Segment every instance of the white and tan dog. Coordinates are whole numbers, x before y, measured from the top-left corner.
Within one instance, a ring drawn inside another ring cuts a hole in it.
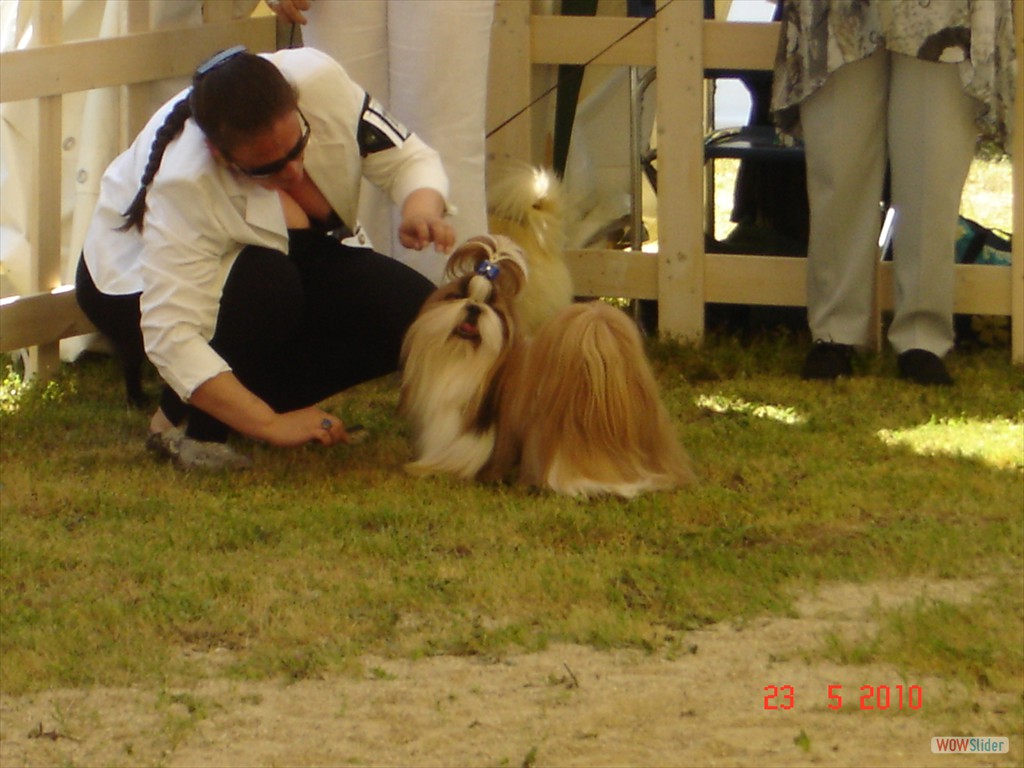
[[[496,392],[505,361],[519,334],[513,302],[525,282],[524,260],[518,248],[507,238],[485,236],[471,239],[457,249],[449,258],[448,269],[460,272],[451,282],[439,288],[428,298],[404,338],[401,352],[402,378],[399,411],[411,421],[417,458],[405,467],[412,474],[450,473],[465,478],[474,478],[493,453],[497,415]]]
[[[574,497],[612,494],[628,498],[642,492],[674,488],[694,477],[659,393],[636,326],[622,311],[599,302],[563,306],[528,338],[518,324],[517,297],[529,283],[518,247],[504,236],[482,236],[463,244],[448,261],[454,279],[429,297],[405,338],[402,352],[403,374],[399,409],[411,422],[417,458],[406,467],[413,474],[449,473],[468,479],[496,480],[510,478],[518,465],[520,481]]]

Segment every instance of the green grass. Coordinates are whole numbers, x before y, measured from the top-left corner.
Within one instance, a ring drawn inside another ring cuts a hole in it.
[[[936,421],[906,429],[879,431],[879,437],[888,444],[909,446],[915,453],[938,455],[942,454],[977,458],[993,466],[1011,468],[1024,468],[1024,454],[1021,443],[1021,425],[1009,419],[993,419],[983,420],[958,418]]]
[[[951,621],[940,606],[920,605],[894,614],[868,644],[871,659],[923,664],[931,673],[967,676],[1010,691],[1021,689],[1021,654],[1007,651],[1021,636],[1024,380],[1005,349],[959,351],[949,361],[958,386],[947,390],[925,389],[897,381],[891,355],[860,359],[858,377],[829,386],[796,378],[806,339],[779,331],[745,341],[715,335],[701,348],[653,342],[650,349],[667,404],[701,479],[693,488],[626,501],[579,502],[515,487],[479,486],[442,478],[416,481],[400,470],[409,453],[408,435],[397,415],[394,378],[361,387],[328,404],[349,422],[366,424],[372,437],[354,448],[280,450],[240,440],[239,448],[256,459],[252,472],[223,476],[181,473],[147,455],[142,446],[148,415],[125,409],[116,365],[103,357],[65,366],[57,382],[4,397],[0,431],[0,690],[15,694],[53,687],[164,681],[207,675],[299,679],[350,669],[362,652],[408,657],[448,653],[498,656],[567,640],[604,648],[635,647],[670,654],[685,649],[685,631],[711,622],[792,611],[794,596],[820,583],[917,577],[995,580],[983,600]],[[949,451],[892,437],[937,429]],[[1007,620],[959,621],[995,604]],[[920,645],[918,635],[948,625],[939,646]]]
[[[866,637],[846,638],[831,634],[826,640],[826,655],[836,662],[864,664],[879,661],[894,663],[902,669],[928,674],[939,668],[950,678],[969,685],[974,683],[981,689],[1013,690],[1021,681],[1013,678],[1024,666],[1024,603],[1021,599],[1019,579],[1008,574],[997,578],[967,607],[944,600],[921,597],[897,608],[882,610],[876,606],[873,617],[880,627]]]

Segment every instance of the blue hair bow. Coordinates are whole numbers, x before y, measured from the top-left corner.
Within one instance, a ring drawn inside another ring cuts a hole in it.
[[[482,276],[491,281],[494,281],[500,273],[500,269],[497,263],[489,260],[486,260],[479,263],[475,269],[475,273]]]

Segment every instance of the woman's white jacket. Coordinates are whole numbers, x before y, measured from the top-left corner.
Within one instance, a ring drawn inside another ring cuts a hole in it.
[[[278,194],[232,172],[214,159],[198,126],[189,118],[181,135],[169,144],[149,192],[143,231],[120,231],[126,210],[137,191],[156,132],[171,108],[187,91],[165,104],[152,118],[132,145],[110,164],[102,179],[99,202],[84,243],[84,257],[98,289],[107,294],[121,295],[141,292],[142,330],[147,354],[167,383],[185,400],[204,382],[231,368],[208,344],[215,330],[220,298],[228,274],[240,251],[250,244],[288,251],[288,234]],[[312,48],[282,50],[266,55],[297,89],[300,108],[312,128],[304,159],[305,170],[343,221],[355,229],[360,182],[363,177],[385,190],[398,206],[416,188],[432,188],[448,199],[448,182],[438,154],[390,116],[352,80],[333,59]],[[386,286],[368,286],[368,290],[386,290]]]

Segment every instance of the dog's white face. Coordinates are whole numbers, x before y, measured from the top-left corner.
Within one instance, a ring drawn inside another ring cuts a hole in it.
[[[458,360],[477,358],[476,364],[462,363],[479,373],[482,368],[489,368],[510,344],[516,331],[516,322],[513,303],[525,280],[523,258],[517,246],[506,238],[482,236],[468,241],[454,252],[449,260],[447,272],[452,281],[437,289],[425,302],[404,340],[402,352],[403,366],[414,374],[419,367],[441,365],[439,358],[445,358],[444,366],[450,366]],[[425,355],[430,360],[420,360]]]
[[[486,278],[476,275],[461,278],[438,289],[428,298],[406,336],[402,354],[405,368],[464,367],[467,377],[471,369],[478,375],[492,366],[510,342],[515,326],[510,305]]]
[[[405,337],[402,350],[403,372],[400,409],[410,420],[415,434],[417,460],[406,467],[409,471],[418,474],[445,472],[471,478],[488,459],[493,448],[496,411],[494,392],[501,363],[514,338],[516,323],[510,297],[502,287],[507,284],[494,273],[490,277],[473,272],[437,289],[427,300]]]

